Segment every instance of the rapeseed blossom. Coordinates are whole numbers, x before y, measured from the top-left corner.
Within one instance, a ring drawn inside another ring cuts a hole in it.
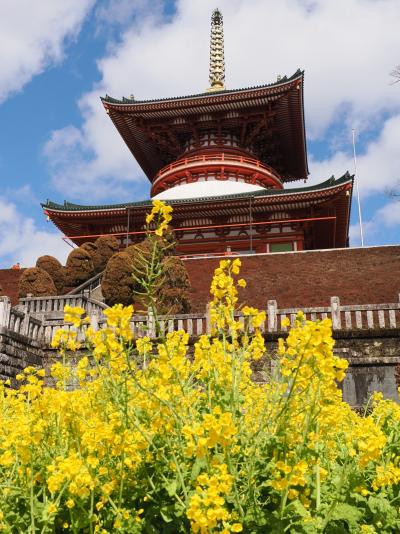
[[[155,230],[155,234],[160,237],[164,234],[168,227],[169,222],[173,219],[171,214],[173,209],[174,208],[157,199],[152,201],[153,207],[151,213],[146,216],[146,224],[149,225],[155,218],[157,222],[157,226]]]

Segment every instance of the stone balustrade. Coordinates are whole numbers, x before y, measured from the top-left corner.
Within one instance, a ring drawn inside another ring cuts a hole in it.
[[[34,297],[28,296],[19,300],[18,308],[22,309],[26,312],[33,313],[37,315],[46,315],[53,312],[59,312],[62,314],[66,305],[73,307],[79,306],[83,308],[89,316],[92,312],[100,312],[108,307],[106,304],[91,298],[83,293],[78,294],[71,294],[59,296],[39,297]]]
[[[82,307],[90,318],[92,326],[97,329],[105,327],[106,321],[103,311],[107,306],[103,303],[89,298],[83,294],[58,297],[28,297],[20,300],[19,306],[12,308],[7,297],[0,297],[0,325],[17,333],[27,336],[36,341],[42,341],[48,346],[57,329],[71,327],[64,322],[63,311],[65,304]],[[314,320],[328,318],[332,320],[333,331],[358,330],[393,329],[400,328],[400,300],[396,303],[389,303],[365,305],[341,305],[339,297],[331,297],[330,306],[324,307],[279,309],[276,301],[272,300],[267,301],[266,311],[267,317],[265,323],[260,327],[264,333],[284,332],[288,329],[282,325],[282,321],[287,318],[293,326],[297,312],[302,311],[307,319]],[[131,327],[135,337],[146,335],[152,338],[181,329],[185,330],[193,338],[210,332],[210,322],[208,310],[202,314],[190,314],[162,315],[158,317],[158,325],[151,313],[144,315],[133,315],[131,322]],[[246,319],[238,311],[236,315],[243,323]]]

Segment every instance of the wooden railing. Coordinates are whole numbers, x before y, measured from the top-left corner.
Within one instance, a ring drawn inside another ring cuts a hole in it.
[[[106,319],[103,313],[105,305],[81,295],[66,297],[50,297],[46,299],[32,298],[21,299],[20,304],[17,308],[11,308],[9,297],[0,297],[0,325],[20,334],[26,335],[35,340],[49,344],[58,328],[73,328],[64,321],[61,306],[66,304],[83,307],[90,318],[91,324],[94,329],[103,329],[106,325]],[[320,319],[331,318],[333,330],[356,330],[396,329],[400,328],[400,302],[366,305],[341,305],[338,297],[331,297],[330,306],[322,307],[294,308],[279,309],[276,301],[272,300],[267,301],[266,322],[260,327],[264,333],[285,332],[287,327],[282,326],[282,321],[287,317],[293,326],[297,312],[302,311],[307,319],[314,321]],[[166,315],[159,316],[157,325],[152,314],[132,316],[131,327],[134,337],[141,337],[145,335],[154,338],[161,334],[183,329],[193,338],[210,333],[210,317],[207,309],[205,313]],[[247,320],[240,311],[235,316],[243,323]],[[84,337],[84,333],[79,331],[80,338]]]
[[[186,167],[198,163],[202,164],[211,162],[212,163],[238,163],[246,165],[247,164],[266,171],[275,177],[280,182],[280,178],[276,171],[271,167],[254,158],[222,152],[219,153],[214,153],[191,156],[184,158],[182,158],[174,162],[167,165],[158,171],[154,182],[158,180],[158,178],[171,171],[173,171],[182,166]]]

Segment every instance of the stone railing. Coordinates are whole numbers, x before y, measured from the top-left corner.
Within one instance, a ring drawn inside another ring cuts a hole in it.
[[[65,305],[68,305],[72,307],[78,306],[83,308],[89,316],[90,315],[95,312],[101,312],[108,307],[107,305],[102,302],[93,299],[82,293],[78,294],[46,297],[26,297],[19,300],[18,308],[24,310],[25,312],[32,313],[39,315],[44,315],[55,312],[59,312],[62,316]]]
[[[306,318],[314,321],[318,319],[330,318],[332,321],[332,326],[333,330],[400,328],[400,294],[398,303],[381,304],[349,305],[341,305],[339,297],[331,297],[330,302],[330,306],[326,307],[292,308],[294,309],[278,309],[276,301],[270,300],[267,305],[268,325],[267,329],[269,332],[286,330],[281,325],[283,319],[288,318],[293,326],[297,312],[301,311],[305,314]]]
[[[0,297],[0,327],[3,327],[17,334],[23,335],[37,341],[43,340],[44,331],[43,320],[20,308],[12,308],[9,297]]]
[[[63,308],[65,304],[72,306],[81,306],[90,318],[92,328],[101,329],[106,326],[106,319],[103,312],[107,305],[82,295],[73,295],[60,297],[36,298],[31,297],[20,300],[20,304],[12,309],[8,297],[0,297],[0,325],[13,331],[30,337],[34,340],[49,344],[55,333],[59,328],[70,328],[70,325],[65,323],[63,316]],[[368,305],[341,305],[338,297],[331,297],[330,306],[324,307],[295,308],[279,309],[276,301],[268,300],[266,309],[267,317],[265,323],[260,327],[264,333],[284,332],[288,329],[282,326],[282,320],[288,317],[292,326],[298,312],[302,311],[307,319],[314,320],[328,318],[332,320],[333,330],[341,331],[350,330],[362,330],[393,329],[400,328],[400,302]],[[190,314],[164,315],[158,316],[158,326],[152,314],[142,315],[133,315],[131,322],[131,328],[135,337],[140,337],[147,335],[152,338],[161,333],[165,334],[181,329],[185,330],[193,338],[210,332],[210,320],[208,310],[204,313]],[[240,311],[235,316],[242,322],[246,320]],[[83,331],[79,334],[83,338]]]
[[[102,271],[80,285],[68,292],[68,296],[72,295],[83,294],[90,293],[101,286],[102,279],[103,277],[104,271]]]

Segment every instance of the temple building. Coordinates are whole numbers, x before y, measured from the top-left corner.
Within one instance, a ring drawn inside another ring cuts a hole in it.
[[[177,253],[184,256],[256,253],[325,249],[347,247],[353,182],[353,177],[347,173],[339,179],[330,178],[317,185],[283,188],[286,183],[307,181],[308,173],[303,98],[304,72],[298,71],[290,77],[284,77],[271,84],[243,89],[225,89],[224,49],[222,16],[219,10],[214,10],[211,21],[210,86],[206,92],[194,95],[146,101],[124,98],[120,100],[107,96],[101,99],[106,112],[151,183],[151,199],[163,199],[174,207],[173,225],[177,242]],[[64,234],[64,238],[77,245],[94,240],[101,235],[114,235],[120,240],[121,248],[144,239],[145,215],[151,204],[149,200],[121,204],[84,206],[66,202],[59,204],[49,201],[42,205],[45,213]]]

